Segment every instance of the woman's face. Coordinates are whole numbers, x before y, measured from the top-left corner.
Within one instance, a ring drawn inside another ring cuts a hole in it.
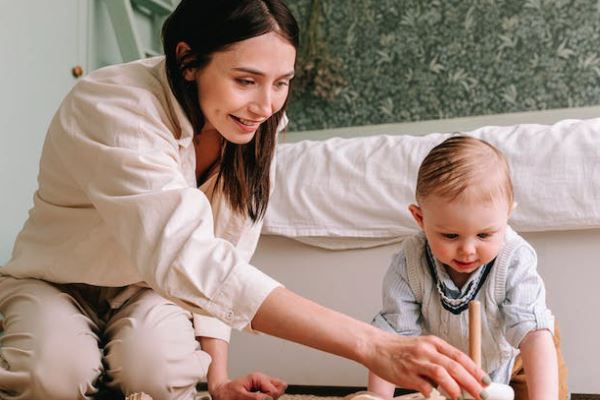
[[[199,103],[206,122],[202,131],[217,130],[227,141],[237,144],[245,144],[252,140],[260,124],[282,108],[288,94],[290,81],[293,77],[296,52],[295,48],[279,34],[272,32],[239,42],[226,50],[214,53],[209,64],[200,70],[185,72],[197,81]]]

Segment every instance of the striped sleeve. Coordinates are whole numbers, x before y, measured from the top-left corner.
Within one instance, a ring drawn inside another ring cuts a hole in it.
[[[382,302],[383,308],[373,319],[372,324],[382,330],[407,336],[417,336],[421,334],[421,305],[417,302],[413,291],[408,282],[406,258],[402,250],[394,256],[390,266],[384,278],[382,288]]]

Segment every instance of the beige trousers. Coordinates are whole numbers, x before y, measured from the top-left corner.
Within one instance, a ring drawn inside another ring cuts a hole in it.
[[[197,382],[204,379],[211,360],[209,355],[201,350],[195,338],[190,313],[160,296],[151,289],[139,288],[117,308],[108,305],[113,297],[122,289],[97,287],[80,284],[58,285],[35,279],[17,279],[0,276],[0,312],[4,317],[4,334],[0,339],[0,399],[33,399],[56,400],[91,399],[101,384],[124,393],[144,392],[156,399],[193,399]]]

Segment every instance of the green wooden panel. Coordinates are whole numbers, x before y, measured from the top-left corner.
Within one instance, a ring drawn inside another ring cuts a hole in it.
[[[123,61],[126,62],[146,57],[140,44],[140,40],[134,24],[134,15],[132,6],[130,0],[103,0],[109,13],[112,24]]]
[[[115,34],[123,62],[127,62],[142,58],[161,54],[160,50],[160,30],[165,17],[173,11],[174,7],[168,2],[157,0],[104,0],[104,4],[106,5]],[[140,27],[136,22],[138,19],[134,13],[134,7],[142,14],[146,16],[147,21],[146,25],[150,27],[150,32],[145,36],[150,36],[148,40],[150,47],[143,45],[139,31]]]
[[[161,15],[167,15],[171,13],[173,9],[172,5],[170,3],[158,0],[131,0],[132,4],[148,9],[151,13]]]

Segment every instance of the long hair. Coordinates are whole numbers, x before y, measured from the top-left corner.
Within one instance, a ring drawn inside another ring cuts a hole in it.
[[[165,21],[162,31],[163,46],[166,58],[167,75],[171,89],[191,123],[195,133],[199,133],[204,125],[205,119],[199,105],[198,92],[195,81],[185,81],[183,74],[187,68],[203,69],[209,63],[214,53],[225,50],[238,42],[275,31],[297,49],[299,45],[299,30],[296,20],[282,0],[182,0],[175,10]],[[236,212],[245,213],[254,221],[263,217],[267,207],[270,190],[270,167],[275,149],[277,129],[287,107],[287,98],[282,108],[260,125],[254,137],[249,143],[240,145],[228,142],[224,143],[220,163],[220,168],[216,188],[221,187],[226,198]],[[182,56],[177,58],[176,47],[179,42],[186,42],[191,49]]]

